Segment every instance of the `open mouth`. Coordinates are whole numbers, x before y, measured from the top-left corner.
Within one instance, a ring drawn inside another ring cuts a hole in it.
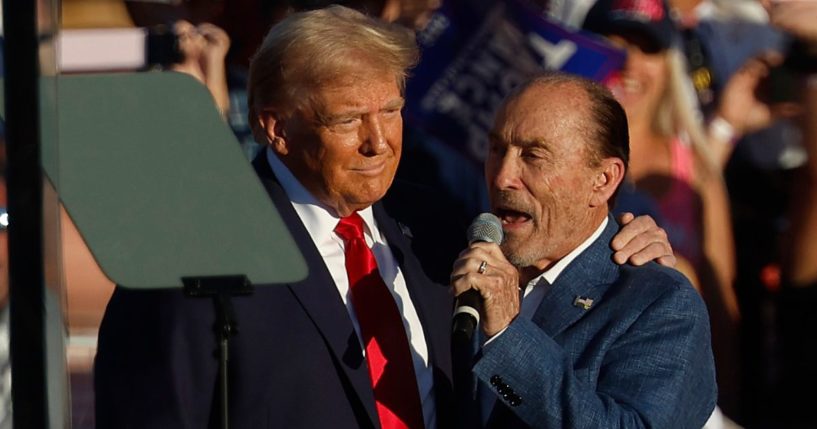
[[[617,80],[610,84],[609,88],[619,102],[626,103],[639,97],[645,90],[643,83],[639,80],[626,76],[622,76]]]
[[[643,84],[638,80],[631,78],[626,77],[621,80],[621,85],[624,91],[630,94],[639,93],[643,91]]]
[[[503,227],[512,227],[516,226],[521,225],[531,220],[531,215],[527,213],[506,208],[495,208],[495,213],[502,223]]]

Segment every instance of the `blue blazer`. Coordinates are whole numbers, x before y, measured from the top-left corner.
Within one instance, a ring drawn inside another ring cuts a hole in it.
[[[615,265],[609,245],[619,226],[611,216],[603,234],[565,269],[550,288],[531,320],[517,318],[503,333],[484,348],[473,369],[482,397],[481,404],[491,410],[488,426],[498,428],[701,428],[714,408],[717,394],[707,311],[702,299],[680,273],[653,263],[640,267]],[[593,300],[589,309],[576,302],[577,297]]]
[[[309,268],[307,280],[283,286],[257,287],[253,295],[233,298],[238,331],[231,339],[229,354],[231,428],[378,428],[379,424],[365,360],[352,324],[331,277],[306,230],[271,171],[262,151],[254,163],[256,171],[302,252]],[[215,318],[212,299],[186,298],[180,290],[139,291],[117,288],[107,308],[100,330],[95,368],[96,422],[98,428],[204,428],[217,426],[217,362],[213,355],[216,345],[213,329]],[[400,266],[424,329],[434,374],[438,427],[448,427],[451,397],[450,322],[452,299],[448,287],[431,283],[423,273],[397,223],[389,217],[379,205],[374,205],[374,215]]]

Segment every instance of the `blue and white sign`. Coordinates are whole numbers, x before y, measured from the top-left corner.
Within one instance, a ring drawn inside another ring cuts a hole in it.
[[[526,77],[543,69],[560,70],[584,76],[599,81],[604,81],[624,64],[625,54],[590,35],[565,28],[547,19],[524,0],[448,0],[418,37],[423,53],[422,60],[409,80],[405,115],[408,125],[419,128],[462,153],[468,159],[481,164],[487,147],[487,135],[492,125],[495,112],[503,98]]]

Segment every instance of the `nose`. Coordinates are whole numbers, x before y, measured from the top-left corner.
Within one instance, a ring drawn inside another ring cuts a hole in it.
[[[521,189],[522,185],[520,177],[519,158],[511,151],[505,151],[502,153],[489,154],[486,164],[486,177],[489,187],[498,190]]]
[[[377,155],[383,153],[387,150],[388,146],[386,134],[382,123],[376,115],[368,115],[363,118],[363,124],[361,127],[361,133],[360,138],[362,143],[360,149],[363,154],[368,155]]]

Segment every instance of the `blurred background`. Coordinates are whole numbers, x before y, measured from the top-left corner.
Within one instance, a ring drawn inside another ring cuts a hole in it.
[[[815,404],[817,305],[816,144],[813,124],[817,78],[817,10],[816,1],[694,0],[248,0],[41,0],[27,10],[4,0],[0,71],[6,80],[0,167],[9,181],[9,204],[4,180],[0,180],[0,299],[0,429],[12,427],[10,389],[16,373],[31,363],[23,350],[9,363],[9,302],[21,302],[11,317],[12,347],[26,348],[25,337],[45,346],[45,363],[30,369],[46,374],[42,395],[49,408],[48,427],[94,428],[92,371],[98,327],[115,284],[99,266],[61,201],[48,165],[59,158],[59,78],[122,73],[187,73],[211,94],[212,106],[235,138],[224,142],[252,159],[261,147],[254,142],[247,120],[246,80],[249,61],[270,26],[293,11],[342,4],[414,28],[423,55],[406,88],[404,148],[397,179],[415,185],[438,202],[452,225],[462,226],[487,207],[481,167],[495,108],[503,97],[528,75],[542,69],[557,69],[605,82],[626,109],[630,126],[632,158],[627,183],[615,211],[651,215],[666,230],[680,262],[677,268],[691,279],[709,306],[720,393],[718,416],[706,427],[817,428],[817,418],[808,406]],[[21,74],[46,80],[39,88],[38,132],[28,137],[41,143],[42,153],[33,160],[47,171],[33,195],[41,200],[39,216],[26,219],[25,144],[15,156],[5,156],[5,124],[26,107],[8,82]],[[462,237],[421,247],[420,257],[431,277],[445,282]],[[40,259],[26,261],[45,274],[33,285],[19,275],[9,298],[9,264],[15,269],[30,240],[41,241]],[[28,19],[38,36],[36,45],[11,36]],[[43,321],[42,332],[31,332],[24,314],[35,314]],[[30,50],[34,66],[15,71]],[[28,222],[39,225],[42,234],[28,237]],[[429,219],[427,235],[441,226]],[[389,210],[414,210],[397,202]],[[27,291],[41,286],[43,292],[30,296]]]

